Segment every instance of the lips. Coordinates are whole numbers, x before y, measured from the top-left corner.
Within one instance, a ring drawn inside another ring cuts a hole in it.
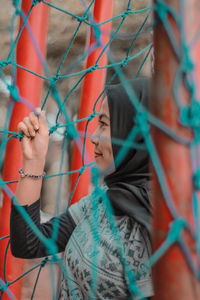
[[[97,158],[103,155],[99,152],[94,151],[96,152],[94,152],[94,157]]]

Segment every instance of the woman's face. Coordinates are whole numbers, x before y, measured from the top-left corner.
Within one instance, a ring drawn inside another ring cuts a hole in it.
[[[109,173],[110,173],[115,170],[114,169],[114,161],[112,148],[111,139],[110,120],[110,116],[108,102],[106,97],[102,102],[101,106],[100,113],[98,117],[98,125],[90,140],[95,146],[94,151],[94,155],[96,162],[97,165],[101,171],[105,171],[109,166]]]

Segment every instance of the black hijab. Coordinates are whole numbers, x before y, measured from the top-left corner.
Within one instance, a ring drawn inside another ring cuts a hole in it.
[[[128,215],[146,227],[146,228],[150,233],[151,206],[150,203],[150,189],[149,185],[150,181],[149,162],[149,155],[147,150],[141,150],[130,148],[121,162],[117,166],[116,158],[118,153],[122,146],[112,142],[112,146],[115,166],[115,171],[111,174],[107,175],[104,180],[108,187],[107,194],[111,202],[115,215]],[[122,84],[116,84],[108,87],[106,91],[107,95],[110,117],[111,139],[116,138],[125,141],[127,138],[131,130],[135,125],[134,117],[136,113],[127,93]],[[150,79],[146,78],[137,78],[139,79],[130,80],[129,82],[138,100],[142,103],[145,108],[148,108],[149,97],[150,93]],[[138,144],[144,144],[144,140],[141,134],[138,134],[134,142]]]

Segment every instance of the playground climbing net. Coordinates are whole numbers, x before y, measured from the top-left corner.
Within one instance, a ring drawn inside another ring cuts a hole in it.
[[[132,51],[139,36],[144,32],[152,10],[156,11],[158,17],[166,31],[179,60],[180,65],[186,68],[180,68],[174,83],[175,91],[186,72],[191,73],[193,65],[189,53],[189,48],[185,38],[180,16],[163,1],[159,0],[153,6],[134,11],[134,1],[127,1],[127,8],[122,13],[107,20],[104,23],[119,19],[120,21],[115,31],[111,32],[109,42],[105,45],[101,45],[102,51],[93,66],[75,73],[61,74],[61,68],[68,55],[82,24],[86,24],[92,28],[96,43],[92,45],[93,49],[89,48],[75,60],[69,69],[73,70],[101,43],[101,24],[97,24],[93,18],[92,9],[95,1],[80,1],[85,9],[84,13],[80,16],[76,15],[45,0],[34,0],[26,16],[20,7],[20,1],[13,0],[14,11],[11,21],[11,46],[7,59],[0,61],[0,75],[11,95],[7,119],[9,120],[14,104],[20,101],[34,111],[35,109],[28,100],[21,97],[15,84],[16,68],[20,68],[37,76],[48,82],[49,86],[48,92],[42,101],[41,109],[45,108],[50,95],[53,97],[59,108],[55,121],[55,125],[49,128],[49,135],[61,128],[66,128],[63,139],[78,139],[79,133],[74,125],[82,120],[71,121],[65,104],[73,91],[79,86],[87,74],[102,68],[114,70],[114,74],[108,80],[105,87],[111,83],[116,76],[123,84],[138,115],[136,116],[138,129],[144,137],[145,143],[158,176],[161,188],[167,205],[174,219],[164,242],[154,253],[146,265],[146,268],[151,268],[166,252],[175,242],[179,243],[187,261],[195,277],[199,278],[199,271],[188,251],[187,243],[181,238],[182,229],[188,230],[195,242],[195,247],[199,260],[200,256],[198,204],[196,190],[200,188],[200,172],[197,153],[199,138],[199,119],[195,113],[199,110],[199,104],[195,97],[195,86],[194,81],[184,77],[192,99],[190,105],[186,107],[181,104],[178,93],[174,96],[180,111],[181,117],[184,124],[194,131],[194,139],[191,143],[179,136],[149,112],[142,108],[137,99],[126,78],[123,68],[137,57],[142,56],[142,62],[135,77],[140,75],[142,68],[152,52],[152,43],[150,43],[137,53],[131,56]],[[149,131],[150,123],[166,133],[172,139],[190,148],[194,169],[194,184],[193,197],[195,230],[191,228],[188,222],[178,214],[173,203],[165,177],[165,172],[157,154],[153,140]],[[36,44],[29,23],[30,14],[40,2],[67,15],[71,16],[76,20],[78,25],[54,76],[50,75],[49,69]],[[96,106],[104,93],[104,88],[93,106],[93,113],[88,116],[84,139],[82,155],[83,161],[82,167],[76,171],[80,176],[88,168],[92,168],[92,179],[94,186],[94,195],[101,195],[113,231],[116,237],[120,256],[127,278],[127,285],[133,300],[135,295],[144,298],[135,281],[136,276],[125,260],[118,232],[112,212],[111,206],[104,191],[97,181],[99,173],[92,163],[85,164],[85,142],[87,135],[87,125],[97,115]],[[43,66],[44,75],[38,74],[17,64],[15,54],[15,50],[21,34],[25,28],[27,29]],[[139,13],[144,14],[144,19],[137,32],[133,34],[125,56],[121,61],[117,63],[109,48],[110,44],[115,40],[126,19],[133,18]],[[57,262],[65,275],[65,266],[61,258],[56,253],[45,258],[37,265],[12,281],[8,281],[6,273],[6,262],[9,243],[9,236],[1,236],[0,241],[8,239],[8,245],[5,253],[0,253],[0,257],[4,259],[4,278],[0,278],[0,300],[5,292],[11,299],[15,299],[9,288],[18,280],[28,274],[34,269],[38,269],[38,274],[31,297],[33,300],[41,269],[48,261],[52,264]],[[44,244],[50,254],[55,252],[55,242],[57,235],[57,228],[56,223],[51,239],[45,238],[40,232],[23,207],[17,206],[24,219],[34,232]],[[20,139],[23,135],[8,130],[8,121],[0,134],[4,135],[0,149],[0,165],[2,166],[6,144],[11,139]],[[67,78],[81,76],[64,98],[61,97],[56,83]],[[166,16],[169,12],[177,24],[182,38],[180,47],[174,42],[175,38]],[[18,180],[8,181],[0,180],[0,186],[15,204],[19,203],[8,186]],[[135,137],[131,135],[125,142],[121,152],[122,156],[126,153],[128,146],[139,147],[133,143]],[[14,22],[19,16],[23,19],[23,23],[15,39],[13,36]],[[12,65],[13,80],[11,84],[7,82],[4,70],[7,65]],[[99,67],[99,61],[106,50],[110,64],[103,67]],[[98,243],[98,229],[94,223],[93,233],[94,237],[94,248]],[[45,175],[46,179],[54,176],[70,174],[71,170],[60,174]],[[93,284],[90,288],[95,290],[95,284],[97,280],[97,274],[93,272]],[[60,124],[58,120],[61,113],[66,123]],[[55,292],[55,282],[52,274],[52,283],[53,295]],[[97,201],[98,196],[94,196],[93,202]],[[74,188],[69,200],[73,197]]]

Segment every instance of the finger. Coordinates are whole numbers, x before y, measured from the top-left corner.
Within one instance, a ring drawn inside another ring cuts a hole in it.
[[[42,108],[38,107],[36,109],[35,107],[34,113],[37,118],[39,118],[39,117],[41,113],[41,109]]]
[[[29,114],[29,119],[32,125],[36,131],[39,130],[39,122],[38,117],[34,114],[36,113],[32,112]]]
[[[18,125],[18,131],[20,134],[24,134],[25,136],[30,137],[30,135],[27,127],[24,122],[20,122]]]
[[[46,114],[45,110],[41,110],[41,108],[37,107],[39,108],[36,108],[34,112],[35,116],[37,116],[39,119],[40,120],[46,123],[46,115],[44,114]]]
[[[36,111],[38,115],[39,113],[39,116],[37,117],[39,124],[39,128],[38,133],[44,135],[42,136],[46,136],[49,135],[49,131],[47,122],[45,113],[46,114],[45,110],[41,110],[41,108],[39,107],[35,109],[34,113],[34,115]]]
[[[35,130],[29,118],[30,117],[25,117],[23,121],[25,124],[31,137],[35,137],[35,134],[36,136]]]

